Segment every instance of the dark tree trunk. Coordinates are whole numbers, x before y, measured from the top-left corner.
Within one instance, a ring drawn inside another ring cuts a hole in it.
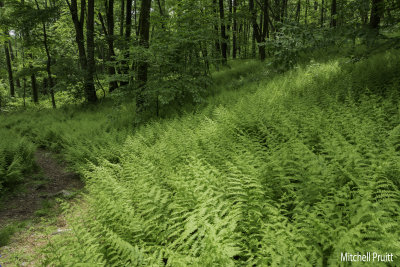
[[[17,56],[18,56],[17,53],[18,50],[16,48],[16,55],[14,56],[12,44],[11,40],[9,40],[9,52],[11,57],[11,61],[13,62],[15,61]],[[15,81],[16,87],[18,88],[22,87],[21,86],[19,78],[16,78]]]
[[[336,27],[337,23],[336,15],[337,13],[337,4],[336,0],[332,0],[331,9],[331,27]]]
[[[237,8],[237,0],[233,0],[233,24],[232,41],[232,55],[233,59],[236,59],[237,55],[237,29],[238,31],[236,14]]]
[[[261,26],[258,25],[257,20],[257,13],[254,7],[254,0],[249,0],[249,8],[251,16],[251,18],[253,26],[253,33],[254,37],[258,44],[259,55],[262,62],[263,61],[264,61],[266,57],[265,43],[266,39],[265,39],[269,34],[268,22],[269,18],[268,7],[268,1],[266,0],[263,1],[263,18]]]
[[[85,80],[85,89],[87,98],[89,102],[93,103],[97,101],[96,90],[95,91],[94,80],[95,67],[94,48],[94,0],[88,0],[87,19],[86,27],[87,33],[86,31],[87,37],[87,76]]]
[[[10,93],[11,97],[14,97],[15,95],[14,81],[13,77],[13,73],[10,56],[8,45],[8,42],[5,42],[4,45],[4,49],[6,58],[6,62],[8,74],[9,83],[10,87]]]
[[[370,17],[370,28],[378,30],[379,28],[380,21],[384,10],[384,1],[382,0],[372,0],[371,14]]]
[[[81,0],[81,8],[80,13],[78,16],[77,0],[71,0],[71,4],[68,0],[66,0],[70,10],[71,16],[73,21],[76,34],[76,41],[78,49],[80,65],[82,70],[84,73],[84,88],[86,96],[87,101],[93,103],[97,101],[96,91],[95,91],[93,74],[94,76],[94,0],[89,0],[88,5],[87,32],[87,54],[85,50],[84,31],[84,24],[86,9],[86,0]]]
[[[8,45],[8,41],[4,42],[4,49],[5,53],[8,76],[10,88],[10,94],[13,98],[15,96],[15,92],[13,75],[13,71],[12,69],[10,55]],[[0,8],[4,7],[4,1],[2,0],[0,0]],[[5,29],[5,34],[7,37],[8,33]]]
[[[46,84],[50,87],[50,92],[52,104],[53,109],[54,108],[56,108],[56,106],[54,94],[54,81],[52,77],[51,68],[51,59],[50,50],[48,44],[48,40],[46,26],[45,22],[42,22],[43,36],[43,41],[47,57],[46,70],[47,70],[48,78],[48,82],[50,83]],[[36,5],[38,10],[40,10],[40,7],[37,1],[38,0],[35,0]],[[47,5],[47,0],[46,1],[46,7]]]
[[[105,0],[105,4],[107,21],[107,29],[106,27],[103,19],[101,15],[101,13],[99,13],[99,18],[101,22],[103,29],[104,33],[105,33],[108,46],[107,59],[107,60],[110,64],[114,62],[115,55],[114,48],[114,0]],[[112,80],[109,84],[109,92],[113,92],[118,86],[117,82]],[[112,66],[108,66],[108,73],[111,77],[115,75],[116,74],[115,67],[111,65]]]
[[[324,23],[324,10],[325,12],[324,8],[325,10],[324,5],[325,5],[324,0],[322,0],[321,5],[321,12],[320,23],[321,25],[319,26],[323,27]]]
[[[120,36],[122,37],[124,34],[124,26],[125,10],[125,4],[124,0],[121,0],[121,6],[120,23]]]
[[[129,44],[131,35],[132,25],[132,0],[127,0],[126,3],[126,11],[125,32],[125,48],[127,48],[124,53],[124,59],[122,62],[122,72],[126,75],[130,74],[129,73],[129,59],[130,55],[129,50]],[[122,80],[121,85],[126,85],[130,82],[128,81],[123,81]]]
[[[300,0],[298,0],[296,9],[296,13],[295,18],[297,23],[299,23],[300,19],[301,5],[301,4]],[[336,0],[331,0],[334,1]]]
[[[150,20],[151,0],[142,0],[139,21],[139,45],[146,49],[149,47]],[[138,70],[137,77],[138,75],[139,88],[136,105],[139,112],[143,109],[144,101],[144,92],[147,81],[148,67],[148,62],[145,60],[139,62],[138,66]]]
[[[224,66],[226,63],[227,65],[227,43],[226,28],[225,24],[224,7],[224,3],[223,5],[224,0],[219,0],[219,6],[221,25],[221,40],[222,38],[221,47],[221,53]]]
[[[218,58],[221,53],[221,48],[219,38],[219,28],[217,23],[214,23],[214,29],[216,40],[215,39],[215,44],[216,54]],[[215,16],[216,19],[217,17],[217,4],[216,0],[213,0],[213,9]]]

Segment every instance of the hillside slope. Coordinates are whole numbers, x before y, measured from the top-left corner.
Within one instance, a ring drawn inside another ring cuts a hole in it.
[[[253,85],[252,93],[240,96],[235,104],[209,107],[201,113],[151,123],[139,129],[119,145],[110,143],[111,151],[104,157],[98,156],[96,162],[81,165],[87,185],[86,206],[68,209],[73,230],[70,235],[55,237],[47,249],[45,264],[68,266],[85,263],[113,266],[244,266],[316,266],[339,265],[341,252],[358,253],[374,252],[399,254],[399,233],[400,123],[399,101],[400,73],[400,55],[398,51],[390,51],[358,62],[347,59],[334,60],[323,64],[314,63],[271,79],[266,75],[264,80]],[[393,266],[400,263],[398,258],[394,258]]]

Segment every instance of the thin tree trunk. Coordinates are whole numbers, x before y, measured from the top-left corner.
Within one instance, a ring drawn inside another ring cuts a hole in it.
[[[124,60],[122,60],[122,72],[126,75],[130,74],[129,73],[129,59],[130,55],[129,50],[129,44],[131,35],[132,25],[132,0],[127,0],[126,3],[126,11],[125,32],[125,45]],[[128,81],[123,81],[122,80],[121,85],[127,85],[129,82],[129,78]]]
[[[336,15],[337,11],[337,4],[336,0],[332,0],[331,9],[331,27],[336,27],[337,23]]]
[[[7,69],[10,88],[10,93],[11,97],[13,97],[15,96],[15,92],[13,75],[13,71],[12,69],[10,55],[7,41],[5,41],[4,44],[4,49],[6,60]],[[0,8],[3,8],[4,6],[4,1],[2,0],[0,0]],[[6,29],[4,32],[7,37],[8,35],[8,33]]]
[[[77,0],[71,0],[71,3],[67,0],[66,1],[69,7],[72,19],[74,24],[76,35],[76,41],[78,48],[80,65],[82,70],[84,73],[84,87],[86,98],[89,102],[93,103],[97,101],[96,91],[95,91],[93,74],[94,76],[94,0],[88,0],[88,16],[86,25],[87,37],[87,54],[85,50],[84,29],[84,25],[86,9],[86,0],[81,0],[81,8],[79,16],[78,15]]]
[[[300,0],[298,0],[296,9],[296,13],[295,18],[297,23],[299,23],[300,19],[301,5],[301,4]],[[335,0],[331,0],[333,1]]]
[[[232,41],[232,55],[233,59],[236,59],[237,55],[237,20],[236,16],[237,6],[237,0],[233,0],[233,24]]]
[[[139,45],[148,50],[149,45],[150,23],[150,18],[151,0],[142,0],[139,21]],[[144,98],[144,92],[146,85],[147,81],[148,69],[148,61],[144,60],[138,63],[138,73],[139,89],[137,97],[137,102],[136,102],[138,113],[143,109],[145,99]]]
[[[4,44],[4,49],[6,58],[6,62],[8,74],[9,83],[10,89],[10,93],[11,97],[15,97],[15,91],[14,84],[13,73],[10,56],[8,45],[8,44],[7,40]]]
[[[324,23],[324,8],[325,10],[324,5],[325,5],[324,0],[322,0],[321,5],[321,13],[320,22],[320,26],[323,27]]]
[[[121,5],[120,22],[120,36],[122,37],[124,34],[124,26],[125,10],[125,4],[124,0],[121,0]]]
[[[223,63],[225,66],[227,63],[227,43],[226,28],[225,24],[224,7],[224,0],[219,0],[219,5],[221,28],[221,40],[222,38],[221,47],[221,52]]]
[[[19,48],[16,48],[16,52],[15,57],[13,52],[12,43],[10,39],[9,41],[9,50],[11,58],[11,61],[14,62],[15,62],[18,56],[17,51],[18,51],[17,49]],[[21,86],[19,78],[16,78],[15,81],[16,87],[18,88],[22,87]],[[17,42],[16,43],[17,45]]]
[[[218,58],[222,52],[221,53],[221,48],[219,38],[219,28],[217,23],[214,23],[214,29],[216,40],[215,39],[215,44],[216,54]],[[217,4],[216,0],[213,0],[213,9],[215,17],[216,19],[217,17]],[[218,61],[219,63],[219,60]]]
[[[48,79],[50,88],[50,92],[52,104],[53,109],[54,108],[56,108],[56,106],[54,94],[54,83],[51,72],[51,59],[50,50],[48,44],[48,39],[47,34],[46,25],[44,21],[42,21],[43,37],[44,38],[43,41],[47,57],[47,61],[46,68],[48,75]],[[36,5],[38,10],[40,10],[40,7],[37,1],[38,0],[35,0]],[[46,7],[47,5],[47,0],[46,1]]]
[[[95,65],[94,50],[94,0],[88,0],[87,17],[86,27],[87,41],[87,76],[85,80],[85,85],[87,98],[90,103],[93,103],[97,101],[97,97],[94,82]]]
[[[103,19],[101,13],[99,13],[99,18],[103,28],[104,33],[105,33],[108,46],[107,59],[107,61],[111,64],[114,62],[115,53],[114,50],[114,0],[108,0],[110,1],[105,0],[106,15],[107,21],[107,29],[106,27]],[[111,81],[109,84],[109,92],[113,92],[118,86],[118,83],[115,81]],[[107,67],[109,76],[111,77],[115,75],[116,74],[115,67],[111,65],[109,66]]]

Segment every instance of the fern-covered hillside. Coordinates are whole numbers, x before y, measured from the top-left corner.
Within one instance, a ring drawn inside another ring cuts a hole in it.
[[[54,237],[42,252],[45,257],[42,264],[53,266],[76,266],[84,264],[106,266],[348,266],[352,263],[341,263],[341,253],[362,254],[369,252],[395,255],[392,262],[365,262],[366,266],[399,266],[400,182],[400,52],[392,50],[361,60],[343,58],[321,63],[314,62],[273,78],[265,69],[262,80],[255,81],[237,91],[228,91],[210,100],[212,104],[197,113],[152,122],[135,130],[134,134],[101,129],[106,133],[103,138],[108,151],[103,153],[83,141],[62,148],[85,177],[87,191],[81,205],[65,206],[72,232]],[[237,100],[233,105],[223,101],[224,97]],[[88,162],[78,158],[86,151]],[[68,137],[63,137],[68,145]]]

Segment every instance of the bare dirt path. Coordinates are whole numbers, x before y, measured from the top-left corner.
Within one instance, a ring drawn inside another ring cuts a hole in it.
[[[35,159],[40,170],[35,174],[26,178],[26,190],[11,198],[2,204],[2,209],[0,209],[0,229],[6,225],[15,225],[26,220],[30,222],[24,229],[13,235],[10,241],[6,246],[0,247],[0,266],[4,267],[23,266],[40,266],[42,256],[39,251],[48,241],[51,236],[69,230],[63,215],[58,212],[50,214],[50,217],[44,220],[36,220],[38,211],[43,207],[43,203],[47,201],[51,201],[58,197],[70,197],[72,193],[83,188],[84,184],[80,180],[78,175],[67,170],[66,164],[58,161],[52,153],[44,150],[38,150],[35,154]],[[55,207],[53,209],[60,209]]]
[[[56,197],[68,196],[69,193],[82,188],[83,184],[77,174],[67,171],[65,163],[61,163],[57,161],[52,153],[42,150],[35,151],[36,162],[42,172],[41,179],[33,178],[36,176],[28,177],[25,192],[20,193],[6,201],[0,211],[0,227],[11,221],[19,221],[28,219],[33,217],[36,211],[41,208],[43,200]]]

